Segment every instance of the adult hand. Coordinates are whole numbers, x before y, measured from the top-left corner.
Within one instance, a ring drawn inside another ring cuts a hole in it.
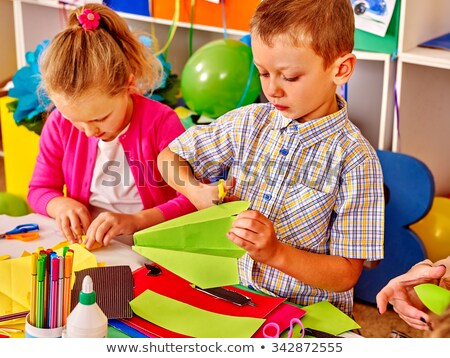
[[[413,288],[420,284],[427,283],[438,284],[439,280],[443,277],[447,268],[443,265],[434,266],[430,260],[424,260],[411,268],[408,272],[393,279],[377,294],[376,299],[378,309],[380,314],[386,313],[388,303],[392,304],[395,311],[408,325],[420,330],[429,330],[430,318],[426,311],[425,307],[418,297]]]

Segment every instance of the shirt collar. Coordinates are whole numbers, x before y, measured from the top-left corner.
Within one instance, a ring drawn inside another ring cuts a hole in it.
[[[276,112],[272,127],[273,130],[283,130],[293,135],[298,135],[303,138],[298,138],[303,141],[305,146],[309,146],[320,141],[343,128],[348,118],[347,105],[344,99],[337,94],[337,99],[339,110],[331,114],[305,123],[301,123],[293,119],[284,117],[278,110],[274,109]]]

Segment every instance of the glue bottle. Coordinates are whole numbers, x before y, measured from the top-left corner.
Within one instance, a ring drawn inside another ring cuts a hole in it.
[[[93,289],[93,283],[92,278],[88,275],[86,275],[83,280],[82,287],[79,298],[79,302],[67,318],[65,329],[63,333],[63,338],[106,338],[108,327],[108,319],[96,302],[96,293]]]

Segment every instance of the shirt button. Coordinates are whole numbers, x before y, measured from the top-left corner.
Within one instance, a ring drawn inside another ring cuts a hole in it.
[[[280,150],[279,153],[284,156],[286,156],[288,153],[289,152],[288,149],[287,149],[284,148]]]
[[[268,201],[271,199],[271,195],[269,194],[264,194],[263,196],[263,200]]]

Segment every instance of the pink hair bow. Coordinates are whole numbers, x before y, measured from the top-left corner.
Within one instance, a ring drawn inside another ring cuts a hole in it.
[[[79,15],[78,16],[78,20],[84,29],[89,30],[97,29],[99,25],[100,16],[97,12],[93,12],[92,9],[84,9],[84,11]]]

